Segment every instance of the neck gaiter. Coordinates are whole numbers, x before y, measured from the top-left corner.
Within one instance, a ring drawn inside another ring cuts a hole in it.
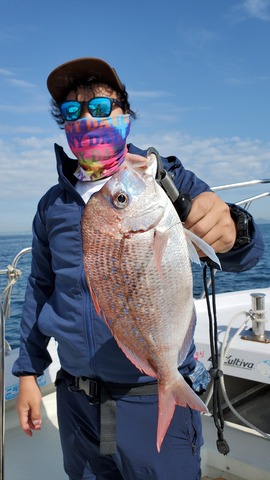
[[[80,181],[93,181],[110,176],[117,171],[124,159],[127,152],[126,139],[130,130],[130,114],[113,116],[103,118],[84,118],[74,121],[65,122],[65,130],[67,139],[70,149],[78,160],[78,166],[74,174]]]

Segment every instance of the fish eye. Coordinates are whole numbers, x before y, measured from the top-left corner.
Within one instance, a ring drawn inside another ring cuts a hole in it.
[[[113,197],[113,204],[118,208],[124,208],[128,205],[129,201],[128,195],[124,192],[120,191],[121,192],[117,192]]]

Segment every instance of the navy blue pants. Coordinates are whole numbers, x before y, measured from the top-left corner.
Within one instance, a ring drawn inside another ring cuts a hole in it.
[[[68,381],[62,379],[57,386],[57,401],[59,428],[64,460],[64,468],[70,480],[146,480],[197,480],[201,479],[200,462],[200,447],[202,443],[201,424],[200,413],[189,408],[176,407],[175,413],[162,444],[160,454],[156,448],[156,436],[158,412],[158,403],[157,396],[124,397],[116,401],[117,407],[117,425],[116,429],[117,443],[117,451],[115,455],[101,456],[99,452],[99,404],[90,404],[87,396],[84,392],[72,391],[68,390]]]

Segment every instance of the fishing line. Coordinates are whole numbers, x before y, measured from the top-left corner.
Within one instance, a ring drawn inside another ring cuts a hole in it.
[[[218,451],[223,455],[227,455],[230,451],[228,443],[223,437],[224,425],[224,421],[221,398],[222,400],[221,389],[221,385],[220,380],[223,375],[223,371],[219,369],[218,346],[218,339],[217,318],[216,305],[215,282],[215,278],[214,267],[206,263],[203,270],[203,278],[209,321],[209,328],[210,346],[212,366],[209,373],[210,373],[213,380],[213,416],[215,425],[217,429],[217,435],[218,437],[216,443]],[[212,292],[212,307],[210,303],[209,292],[207,280],[207,268],[209,268],[210,272]]]

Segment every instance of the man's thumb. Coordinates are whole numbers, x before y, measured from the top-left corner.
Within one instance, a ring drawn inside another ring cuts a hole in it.
[[[34,408],[36,409],[32,409],[31,415],[31,419],[32,423],[35,428],[35,429],[39,429],[42,422],[40,414],[40,412],[39,408]]]

